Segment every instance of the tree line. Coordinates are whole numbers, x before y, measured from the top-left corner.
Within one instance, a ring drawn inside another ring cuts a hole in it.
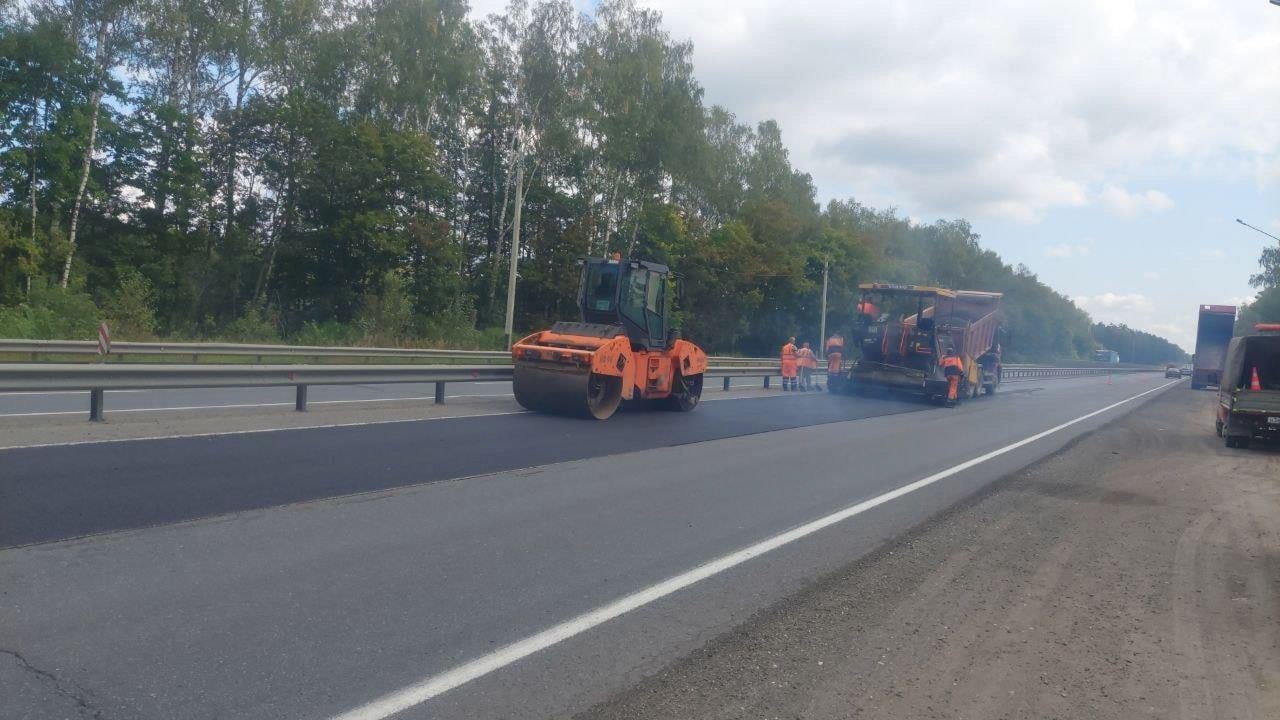
[[[658,14],[627,0],[605,0],[588,16],[565,0],[514,0],[503,13],[472,21],[465,0],[31,0],[0,13],[0,336],[88,336],[99,318],[110,320],[119,336],[478,346],[501,344],[512,225],[518,216],[522,235],[515,328],[528,331],[575,314],[576,258],[615,252],[670,264],[685,276],[684,333],[713,351],[770,355],[789,333],[817,340],[823,265],[830,268],[829,329],[849,326],[858,281],[883,280],[1004,291],[1013,359],[1085,358],[1104,341],[1088,316],[1026,268],[1006,265],[962,218],[921,224],[848,198],[820,205],[811,176],[793,166],[776,122],[743,123],[727,108],[706,105],[691,62],[692,46],[668,35]]]
[[[1237,320],[1236,335],[1252,334],[1256,323],[1280,323],[1280,242],[1276,246],[1265,247],[1259,258],[1260,272],[1250,277],[1250,284],[1258,291],[1252,302],[1241,307]]]

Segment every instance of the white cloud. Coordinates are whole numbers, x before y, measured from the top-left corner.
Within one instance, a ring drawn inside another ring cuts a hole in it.
[[[1146,296],[1140,293],[1121,293],[1108,292],[1092,296],[1079,296],[1073,299],[1077,305],[1090,312],[1097,311],[1112,315],[1135,311],[1149,311],[1152,307],[1152,303]],[[1106,319],[1102,322],[1111,322]]]
[[[1091,252],[1091,243],[1072,244],[1068,243],[1061,243],[1045,248],[1045,255],[1055,258],[1062,258],[1081,257],[1088,256]]]
[[[1159,212],[1171,209],[1174,205],[1173,201],[1166,195],[1158,190],[1150,189],[1144,192],[1132,193],[1117,185],[1109,184],[1099,193],[1099,199],[1104,207],[1111,212],[1122,217],[1131,218],[1145,212]]]
[[[1073,297],[1072,301],[1079,307],[1089,313],[1095,322],[1111,324],[1124,324],[1132,328],[1155,334],[1173,342],[1189,352],[1194,344],[1196,316],[1196,306],[1181,304],[1171,307],[1157,303],[1145,294],[1136,292],[1107,292],[1094,295]]]
[[[1158,189],[1125,190],[1128,178],[1182,175],[1207,168],[1224,175],[1272,183],[1280,178],[1280,73],[1268,72],[1280,50],[1280,10],[1263,2],[1224,3],[1205,0],[1082,0],[1068,4],[1000,0],[940,7],[933,3],[887,3],[876,0],[813,0],[799,3],[776,0],[640,0],[664,13],[664,24],[677,39],[693,39],[695,67],[709,103],[722,104],[748,123],[776,117],[798,167],[812,174],[823,197],[852,195],[875,205],[893,204],[917,216],[955,215],[1034,221],[1051,209],[1099,203],[1124,216],[1170,209],[1174,202]]]

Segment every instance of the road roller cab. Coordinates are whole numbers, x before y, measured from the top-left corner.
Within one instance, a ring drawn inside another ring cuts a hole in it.
[[[578,295],[580,322],[558,322],[550,329],[527,336],[512,347],[514,370],[513,387],[517,402],[529,409],[607,419],[624,400],[686,411],[698,405],[707,361],[705,353],[693,343],[680,339],[671,322],[671,306],[675,293],[673,273],[663,264],[613,258],[590,258],[583,260]]]

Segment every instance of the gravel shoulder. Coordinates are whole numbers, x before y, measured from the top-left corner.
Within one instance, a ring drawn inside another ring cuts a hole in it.
[[[1002,480],[983,493],[752,619],[694,654],[580,716],[593,719],[686,718],[1280,718],[1280,466],[1280,450],[1226,450],[1212,432],[1212,395],[1178,387],[1030,468]]]

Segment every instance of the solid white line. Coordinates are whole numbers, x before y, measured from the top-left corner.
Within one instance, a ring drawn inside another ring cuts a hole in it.
[[[358,427],[362,426],[437,421],[525,414],[531,412],[524,410],[502,412],[386,420],[270,428],[153,436],[129,438],[114,438],[9,446],[0,447],[0,453],[9,450],[133,442],[160,440],[214,437],[335,428]]]
[[[197,406],[157,407],[114,409],[109,412],[116,413],[160,412],[211,409],[293,406],[294,402],[276,402],[274,403],[228,404]],[[435,396],[423,396],[419,397],[401,397],[313,401],[309,401],[308,405],[319,405],[405,401],[418,401],[433,400]],[[0,413],[0,419],[8,417],[29,417],[85,414],[83,409],[75,411],[49,411],[18,413]],[[493,397],[494,398],[513,397],[512,393],[498,394],[474,394],[446,395],[446,399]]]
[[[1173,385],[1176,381],[1153,388],[931,475],[718,558],[578,616],[437,675],[430,676],[337,716],[333,720],[382,720],[602,624],[752,559],[903,496],[1137,399]]]

